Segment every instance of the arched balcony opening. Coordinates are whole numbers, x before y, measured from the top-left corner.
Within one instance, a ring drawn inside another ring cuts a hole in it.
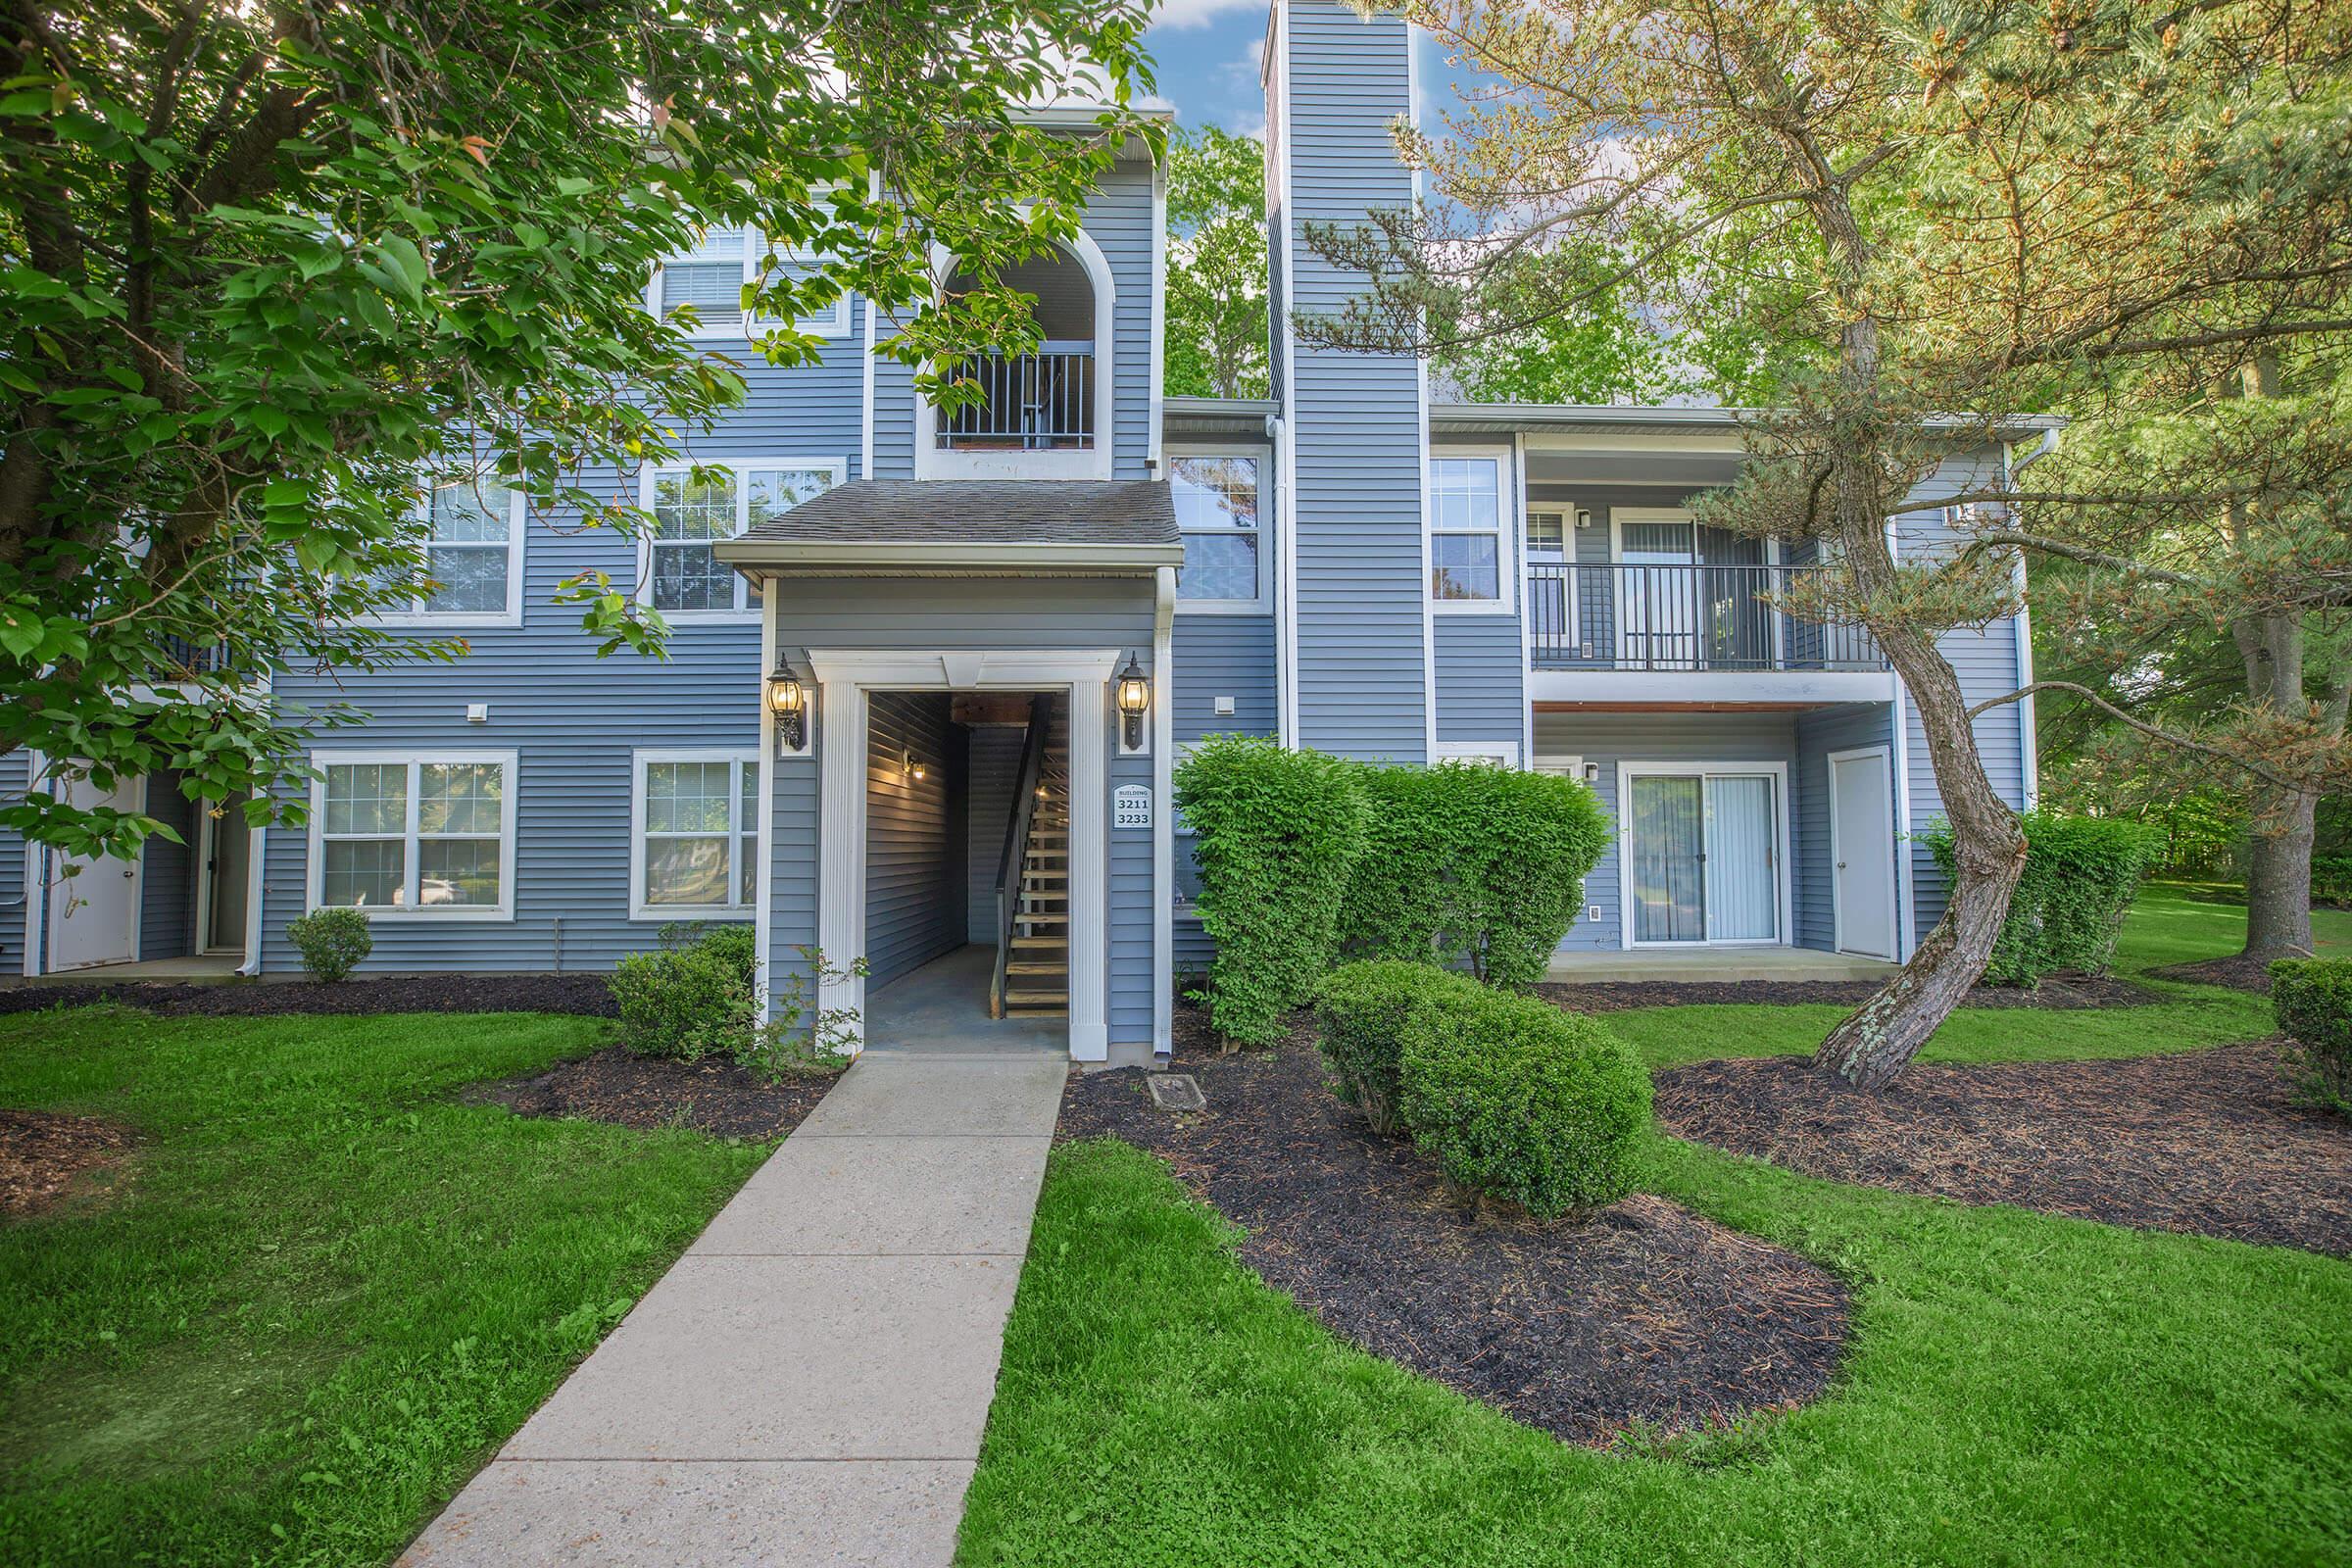
[[[1058,251],[1018,263],[1001,272],[1004,283],[1034,298],[1034,318],[1042,340],[1034,352],[1023,354],[986,353],[969,357],[956,368],[956,378],[977,386],[979,397],[936,413],[935,445],[942,452],[994,454],[1094,451],[1097,439],[1098,293],[1087,268],[1076,258]],[[973,286],[959,271],[946,285],[953,294]]]

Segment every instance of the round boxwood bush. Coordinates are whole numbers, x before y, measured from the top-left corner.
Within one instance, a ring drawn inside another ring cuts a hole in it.
[[[1468,762],[1446,762],[1424,768],[1359,764],[1355,771],[1369,808],[1369,839],[1349,883],[1341,922],[1342,951],[1364,956],[1426,958],[1469,970],[1492,986],[1520,987],[1539,980],[1583,905],[1584,880],[1608,845],[1609,825],[1589,788],[1567,777]]]
[[[2269,966],[2275,1014],[2278,1029],[2290,1041],[2289,1063],[2294,1076],[2297,1099],[2304,1103],[2352,1115],[2352,958],[2278,960]]]
[[[1174,772],[1175,801],[1195,838],[1194,855],[1200,878],[1197,904],[1202,926],[1215,945],[1205,999],[1212,1026],[1230,1043],[1266,1046],[1281,1038],[1286,1014],[1310,1001],[1334,957],[1339,912],[1351,871],[1363,851],[1365,807],[1348,764],[1313,752],[1287,750],[1271,739],[1217,736],[1201,743]]]
[[[2101,975],[2111,966],[2118,936],[2142,877],[2163,853],[2161,835],[2142,822],[2033,810],[2019,817],[2028,843],[2028,858],[1985,973],[1996,982],[2032,987],[2048,974],[2065,971]],[[1938,826],[1922,835],[1947,878],[1955,873],[1953,843],[1948,827]]]
[[[1399,1115],[1399,1054],[1408,1015],[1435,997],[1477,991],[1475,982],[1423,961],[1377,959],[1345,964],[1327,976],[1317,1001],[1319,1049],[1337,1078],[1341,1096],[1359,1107],[1375,1131],[1392,1135],[1404,1130]]]
[[[1583,1216],[1630,1194],[1640,1178],[1642,1143],[1651,1115],[1650,1078],[1632,1051],[1596,1022],[1525,996],[1471,988],[1432,993],[1405,1013],[1398,1056],[1400,1111],[1418,1146],[1437,1158],[1451,1179],[1520,1204],[1537,1217]]]
[[[752,926],[719,926],[704,929],[680,924],[663,927],[658,950],[625,956],[608,983],[618,1008],[620,1044],[641,1056],[693,1060],[713,1053],[736,1054],[748,1046],[757,1012],[758,947]]]
[[[289,921],[285,932],[296,949],[304,968],[318,980],[330,983],[342,981],[372,950],[372,931],[368,916],[356,907],[336,906],[317,909]]]

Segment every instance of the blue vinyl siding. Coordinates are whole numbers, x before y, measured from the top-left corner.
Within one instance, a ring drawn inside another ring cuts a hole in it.
[[[1180,746],[1211,734],[1275,735],[1279,727],[1275,625],[1271,616],[1180,613],[1172,627],[1173,740]],[[1213,956],[1213,947],[1190,912],[1180,908],[1173,924],[1174,961],[1179,971],[1203,968]],[[1179,887],[1189,885],[1191,836],[1178,832],[1172,845],[1172,867]],[[1217,697],[1234,698],[1234,713],[1222,717],[1213,710]]]
[[[150,837],[142,847],[139,956],[142,960],[182,957],[193,952],[196,861],[199,834],[196,807],[180,792],[180,773],[165,769],[147,779],[147,812],[178,835],[177,843],[159,834]]]
[[[1831,753],[1890,744],[1891,704],[1849,705],[1796,717],[1796,762],[1791,781],[1793,824],[1796,847],[1794,861],[1795,945],[1829,952],[1835,947],[1835,897],[1831,858],[1833,807],[1828,758]],[[1888,778],[1893,779],[1890,753]]]
[[[1420,366],[1410,357],[1339,353],[1296,344],[1287,400],[1294,440],[1299,743],[1324,751],[1402,761],[1423,760],[1428,731],[1421,495],[1423,463]],[[1291,204],[1279,241],[1292,267],[1293,312],[1336,312],[1361,291],[1362,279],[1324,263],[1304,242],[1307,223],[1358,224],[1373,207],[1402,207],[1413,199],[1412,181],[1396,157],[1389,126],[1411,112],[1408,28],[1387,12],[1366,19],[1330,0],[1285,0],[1278,38],[1286,38],[1290,100],[1282,125]]]
[[[878,692],[870,702],[867,774],[866,956],[870,967],[869,990],[885,985],[965,945],[967,862],[963,821],[964,730],[950,722],[946,696]],[[923,768],[920,780],[910,776],[904,763],[909,757]]]
[[[1438,700],[1438,740],[1451,742],[1519,742],[1524,725],[1524,647],[1517,617],[1440,615],[1433,622]]]
[[[996,885],[1002,865],[1025,738],[1024,728],[1014,725],[985,725],[972,728],[967,743],[966,807],[967,836],[966,897],[968,941],[994,947],[999,936]]]
[[[0,828],[0,975],[22,975],[25,970],[26,918],[32,887],[24,839],[14,828]],[[28,788],[29,757],[21,748],[0,757],[0,802],[21,803]]]

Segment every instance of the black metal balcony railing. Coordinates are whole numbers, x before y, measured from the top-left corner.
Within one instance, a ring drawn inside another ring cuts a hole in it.
[[[1876,671],[1887,668],[1886,660],[1866,629],[1858,625],[1825,624],[1800,619],[1776,609],[1772,600],[1817,567],[1792,565],[1635,564],[1612,564],[1530,565],[1527,584],[1533,659],[1536,667],[1671,671]]]
[[[944,451],[1085,451],[1094,448],[1095,369],[1092,342],[1047,342],[1038,352],[1018,356],[985,355],[970,357],[957,367],[956,378],[975,383],[980,397],[940,413],[936,443]]]

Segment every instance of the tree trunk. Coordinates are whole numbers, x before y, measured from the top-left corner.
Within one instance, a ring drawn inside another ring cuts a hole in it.
[[[2246,872],[2247,921],[2243,956],[2267,959],[2311,956],[2315,949],[2311,910],[2311,880],[2318,795],[2300,790],[2279,804],[2275,814],[2257,818],[2250,840]]]
[[[1958,678],[1929,636],[1908,632],[1887,639],[1887,650],[1920,710],[1933,768],[1954,838],[1955,876],[1944,914],[1894,979],[1832,1030],[1816,1053],[1815,1065],[1838,1073],[1858,1088],[1878,1090],[1891,1083],[1979,980],[1989,960],[2026,858],[2026,843],[2016,817],[1984,775]]]

